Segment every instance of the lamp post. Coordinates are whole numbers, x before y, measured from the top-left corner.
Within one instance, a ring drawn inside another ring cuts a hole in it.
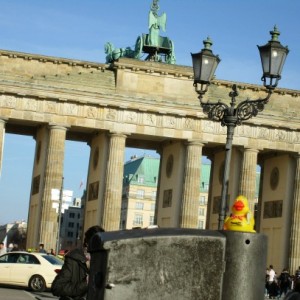
[[[64,177],[62,177],[61,190],[60,188],[59,200],[58,217],[58,225],[56,241],[56,255],[60,254],[59,253],[60,244],[60,240],[61,222],[61,214],[63,199],[63,187]]]
[[[229,105],[219,100],[216,102],[203,102],[203,96],[207,91],[220,59],[217,55],[214,55],[211,49],[212,43],[209,37],[204,42],[204,48],[199,53],[191,54],[192,56],[194,75],[194,87],[199,96],[200,103],[204,113],[207,114],[209,119],[221,122],[221,125],[227,127],[227,135],[225,149],[225,161],[222,185],[221,198],[218,223],[218,229],[222,231],[226,214],[226,202],[230,169],[231,154],[232,148],[232,143],[235,127],[242,124],[242,121],[247,120],[255,116],[264,109],[264,107],[268,102],[281,77],[281,72],[287,55],[289,51],[287,47],[282,46],[278,39],[280,33],[275,26],[270,32],[272,39],[266,45],[258,46],[260,54],[263,71],[263,75],[261,79],[267,91],[266,98],[254,100],[247,99],[237,104],[236,99],[238,92],[237,86],[233,83],[232,90],[229,94],[231,100]]]

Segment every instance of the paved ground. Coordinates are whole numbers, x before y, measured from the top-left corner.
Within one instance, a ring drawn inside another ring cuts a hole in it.
[[[20,288],[1,286],[0,289],[0,300],[51,300],[56,300],[59,298],[54,296],[49,292],[37,293],[35,293]]]

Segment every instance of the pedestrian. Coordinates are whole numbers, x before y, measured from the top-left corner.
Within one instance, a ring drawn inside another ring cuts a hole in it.
[[[300,280],[297,280],[297,278],[294,285],[294,289],[289,291],[286,295],[284,299],[285,300],[300,300]]]
[[[277,296],[276,292],[277,288],[277,282],[275,282],[275,276],[276,274],[274,268],[273,270],[273,265],[271,265],[269,266],[268,279],[268,294],[270,299],[275,299],[276,295]]]
[[[56,255],[54,249],[51,249],[50,254],[55,256]]]
[[[300,266],[299,266],[295,273],[295,280],[300,280]]]
[[[89,270],[87,264],[87,252],[86,252],[88,244],[93,235],[98,232],[102,232],[104,231],[100,226],[96,225],[89,228],[85,233],[84,244],[82,248],[76,248],[70,251],[66,254],[64,258],[64,262],[63,266],[61,270],[54,280],[51,287],[51,291],[54,296],[59,296],[61,300],[71,299],[74,300],[84,300],[88,289],[88,276]]]
[[[289,289],[290,289],[291,277],[287,269],[288,268],[284,268],[279,277],[280,291],[280,296],[281,298],[282,294],[286,295]]]
[[[6,253],[6,251],[7,253],[6,248],[3,242],[1,242],[0,245],[0,256]]]
[[[7,252],[11,252],[14,246],[11,242],[8,247]]]
[[[266,268],[265,277],[265,296],[268,296],[269,292],[269,285],[268,287],[269,281],[269,268]]]
[[[47,253],[45,249],[44,250],[44,245],[45,244],[41,243],[39,245],[39,253]]]
[[[269,288],[269,299],[275,299],[279,296],[280,292],[280,289],[278,281],[276,277],[275,277],[273,281],[270,283]]]
[[[16,244],[13,244],[13,249],[12,247],[11,252],[18,251],[19,251],[19,249],[18,244],[14,243]]]

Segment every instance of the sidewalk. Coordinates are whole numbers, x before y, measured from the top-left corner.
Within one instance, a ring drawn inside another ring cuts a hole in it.
[[[0,299],[11,300],[31,300],[36,299],[34,295],[30,294],[30,293],[20,289],[10,289],[0,288],[1,293],[0,298]]]

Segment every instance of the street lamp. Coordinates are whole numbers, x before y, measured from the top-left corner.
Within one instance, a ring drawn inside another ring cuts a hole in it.
[[[282,46],[278,39],[280,33],[275,26],[272,32],[270,31],[272,38],[265,46],[258,46],[260,54],[263,72],[262,81],[267,90],[267,96],[262,99],[253,100],[247,99],[236,105],[236,98],[238,95],[238,90],[236,84],[233,84],[229,97],[231,98],[230,105],[220,101],[216,102],[203,102],[203,96],[207,91],[220,59],[217,55],[214,55],[211,49],[212,43],[209,37],[204,42],[204,48],[199,53],[191,54],[192,58],[194,74],[194,87],[199,96],[200,103],[204,113],[207,114],[209,119],[221,122],[221,125],[227,127],[227,136],[225,148],[225,161],[222,185],[221,200],[219,213],[218,226],[219,231],[223,229],[224,221],[226,214],[226,198],[228,187],[228,183],[231,157],[232,145],[234,130],[237,125],[241,125],[242,121],[247,120],[255,116],[264,109],[264,105],[267,104],[271,95],[281,78],[281,72],[287,55],[289,51],[287,47]]]
[[[61,225],[62,209],[63,197],[63,193],[64,177],[62,177],[62,181],[61,186],[59,197],[58,217],[58,226],[57,230],[56,245],[56,255],[60,254],[59,253],[60,243],[60,237]]]

